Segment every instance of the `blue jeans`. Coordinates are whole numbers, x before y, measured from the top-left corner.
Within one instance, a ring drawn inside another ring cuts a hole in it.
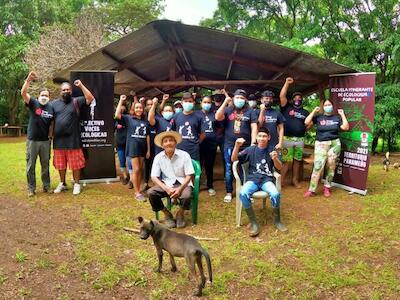
[[[119,160],[120,170],[122,172],[124,172],[126,168],[126,161],[125,152],[125,148],[121,147],[117,147],[117,152]]]
[[[280,206],[280,194],[277,189],[274,183],[270,181],[265,182],[260,184],[258,184],[252,181],[247,181],[241,188],[239,197],[241,201],[244,208],[247,209],[251,207],[252,206],[251,199],[252,194],[260,190],[262,190],[267,193],[270,197],[271,203],[273,208],[279,208]]]
[[[231,157],[233,148],[225,147],[224,148],[224,152],[225,172],[225,182],[226,192],[228,193],[232,193],[233,191],[233,177],[232,164]]]

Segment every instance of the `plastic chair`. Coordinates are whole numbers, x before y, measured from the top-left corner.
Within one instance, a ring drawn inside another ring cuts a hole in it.
[[[198,216],[198,203],[199,199],[200,185],[201,167],[199,162],[195,160],[192,159],[193,168],[194,168],[193,189],[193,195],[191,203],[192,224],[197,224]],[[166,196],[167,202],[167,207],[170,211],[172,207],[172,203],[170,198]],[[159,212],[156,212],[156,219],[159,220]]]
[[[238,166],[242,167],[243,177],[243,182],[247,182],[248,163],[243,164],[239,165],[239,161],[235,161],[232,166],[234,176],[236,181],[235,185],[236,191],[236,226],[239,227],[241,226],[241,221],[242,203],[239,197],[242,184],[239,174]],[[252,194],[252,200],[259,199],[263,201],[263,210],[266,215],[266,201],[269,196],[266,192],[262,191],[258,191]],[[281,192],[281,177],[278,172],[274,172],[275,182],[278,191]]]

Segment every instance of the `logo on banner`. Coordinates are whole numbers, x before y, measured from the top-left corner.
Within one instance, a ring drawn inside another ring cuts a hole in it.
[[[93,99],[93,100],[90,105],[90,112],[91,120],[94,120],[95,118],[95,111],[96,103],[96,99]]]
[[[368,138],[369,136],[367,132],[362,132],[360,138],[361,136],[361,146],[364,147],[368,147]]]

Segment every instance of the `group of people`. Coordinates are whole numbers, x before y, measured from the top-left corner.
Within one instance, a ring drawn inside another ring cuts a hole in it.
[[[279,109],[273,108],[275,94],[269,90],[262,91],[260,99],[239,88],[231,96],[224,90],[202,98],[200,107],[196,110],[196,94],[185,92],[180,100],[170,103],[169,95],[164,94],[160,105],[158,99],[138,98],[135,94],[129,108],[126,94],[121,96],[115,112],[116,142],[122,183],[134,189],[135,200],[146,201],[145,189],[153,211],[164,211],[166,226],[180,228],[185,226],[184,212],[190,209],[193,185],[192,178],[194,171],[192,160],[198,161],[205,171],[209,196],[217,195],[213,184],[214,165],[218,147],[222,155],[226,193],[223,199],[228,203],[232,201],[233,183],[232,163],[238,160],[240,164],[248,163],[248,175],[239,195],[251,223],[250,236],[256,236],[261,232],[252,207],[251,197],[254,192],[262,190],[269,194],[272,203],[274,222],[277,229],[284,231],[286,227],[280,222],[280,194],[275,185],[274,170],[280,171],[283,183],[288,170],[293,169],[292,184],[299,188],[299,176],[303,154],[305,133],[312,125],[316,124],[315,162],[309,187],[304,196],[313,197],[326,162],[328,162],[328,169],[323,192],[328,198],[340,148],[339,130],[348,130],[349,126],[342,109],[334,109],[334,104],[329,100],[324,101],[310,113],[303,108],[303,95],[295,92],[289,101],[286,94],[294,80],[289,76],[282,87],[279,97]],[[61,85],[61,99],[49,102],[48,90],[41,91],[37,101],[26,92],[35,74],[31,72],[24,84],[21,93],[30,111],[27,148],[28,157],[27,161],[28,195],[35,194],[34,164],[39,154],[42,164],[42,178],[44,190],[50,193],[50,183],[48,173],[48,162],[50,155],[49,131],[51,120],[54,120],[54,155],[53,164],[60,174],[60,183],[54,192],[60,192],[66,188],[65,175],[67,165],[72,169],[74,177],[74,194],[80,193],[79,170],[85,165],[79,135],[79,107],[90,104],[94,97],[78,79],[74,84],[82,90],[84,97],[71,98],[71,86],[68,82]],[[163,204],[162,199],[167,196],[180,207],[175,217]],[[154,185],[149,188],[150,177]]]

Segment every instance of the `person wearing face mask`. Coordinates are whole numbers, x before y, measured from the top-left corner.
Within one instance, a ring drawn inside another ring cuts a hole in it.
[[[339,136],[339,131],[341,130],[345,131],[349,130],[349,125],[346,117],[342,109],[338,109],[335,115],[333,104],[330,100],[325,100],[323,103],[323,114],[316,114],[322,110],[317,106],[305,120],[306,126],[316,125],[316,139],[314,153],[314,165],[309,187],[309,188],[303,197],[310,197],[315,196],[315,194],[321,174],[324,170],[326,162],[328,163],[328,169],[325,180],[323,191],[324,197],[329,197],[331,194],[331,185],[334,175],[337,157],[340,155],[341,147]]]
[[[200,162],[200,150],[199,146],[200,142],[204,139],[205,135],[202,129],[202,120],[200,115],[194,112],[194,107],[195,101],[192,94],[188,92],[184,92],[182,98],[182,104],[183,112],[176,114],[173,119],[175,124],[176,130],[182,137],[182,142],[178,145],[178,149],[188,152],[192,159]]]
[[[261,97],[262,95],[259,116],[258,120],[260,128],[267,128],[270,134],[270,138],[269,145],[278,151],[282,150],[283,141],[284,135],[284,122],[286,121],[281,112],[273,109],[272,107],[273,103],[273,99],[275,95],[272,91],[267,90],[262,92]]]
[[[151,168],[154,158],[155,152],[155,148],[154,139],[156,135],[156,130],[154,126],[150,125],[150,156],[149,158],[145,157],[144,164],[144,181],[145,185],[144,189],[146,190],[149,188],[149,184]],[[146,119],[148,119],[148,115],[153,103],[152,99],[147,98],[144,102],[145,116]]]
[[[66,172],[67,166],[72,170],[74,182],[73,195],[77,195],[81,193],[80,178],[80,171],[85,165],[85,160],[82,148],[80,126],[80,112],[85,106],[89,106],[95,98],[92,94],[79,79],[74,81],[74,85],[82,90],[84,96],[72,98],[72,87],[70,83],[66,82],[61,84],[61,98],[56,100],[52,101],[52,106],[54,110],[54,137],[53,146],[54,150],[53,165],[59,172],[60,182],[53,193],[59,193],[67,189],[66,180]]]
[[[217,149],[218,147],[221,154],[220,158],[221,157],[224,170],[223,174],[225,174],[225,167],[224,146],[224,139],[225,139],[224,135],[225,129],[224,125],[224,121],[219,121],[215,120],[214,127],[214,132],[216,136]],[[213,102],[211,110],[216,112],[222,104],[225,98],[224,94],[223,94],[225,91],[216,90],[213,94],[212,97]]]
[[[182,101],[178,100],[179,101],[175,101],[174,104],[174,111],[176,115],[177,115],[183,111]],[[161,111],[163,108],[161,105],[160,107]]]
[[[280,93],[280,106],[281,112],[286,120],[284,124],[284,128],[283,157],[282,155],[283,165],[281,172],[282,185],[284,183],[285,177],[291,162],[293,163],[292,183],[296,188],[300,188],[299,182],[300,174],[300,169],[303,158],[304,142],[304,138],[307,128],[304,121],[309,114],[307,110],[303,109],[303,101],[302,94],[298,92],[294,93],[290,104],[286,96],[289,87],[294,81],[292,77],[287,77]]]
[[[158,98],[153,98],[152,106],[148,114],[148,120],[149,124],[155,128],[156,135],[162,132],[167,131],[175,131],[175,124],[173,119],[174,113],[174,108],[170,105],[165,105],[165,103],[169,98],[169,94],[164,94],[162,100],[163,106],[160,114],[156,113],[157,106],[158,102]],[[155,156],[163,150],[163,149],[155,145]]]
[[[258,110],[257,105],[258,103],[257,98],[255,94],[250,94],[248,98],[248,104],[249,108],[254,110]]]
[[[215,114],[215,119],[218,121],[224,121],[225,125],[224,155],[225,157],[225,177],[226,195],[223,201],[228,203],[232,201],[233,183],[233,177],[231,157],[236,139],[240,138],[244,138],[245,141],[241,147],[241,150],[256,143],[258,117],[253,110],[249,109],[246,104],[247,100],[247,92],[241,89],[235,90],[233,101],[233,106],[227,107],[232,100],[231,98],[227,97]]]
[[[200,144],[200,162],[202,167],[205,171],[207,179],[207,187],[209,196],[215,196],[216,192],[213,186],[214,176],[213,171],[215,162],[217,147],[217,137],[215,131],[215,112],[212,108],[212,100],[210,96],[206,96],[202,98],[201,106],[201,110],[198,111],[202,119],[202,130],[205,134],[205,138]]]
[[[124,186],[130,182],[130,176],[127,170],[126,166],[127,164],[125,151],[126,151],[127,128],[126,124],[123,121],[123,119],[115,121],[115,138],[117,153],[119,161],[120,171],[121,172],[120,179],[121,182]],[[121,114],[125,115],[128,113],[127,108],[125,102],[121,107]]]
[[[24,101],[25,105],[29,110],[29,117],[26,148],[27,154],[27,164],[26,168],[27,180],[28,196],[31,197],[35,195],[36,191],[36,184],[35,169],[37,157],[39,156],[41,165],[41,176],[44,192],[51,193],[49,169],[50,152],[51,144],[49,137],[49,131],[51,123],[53,119],[53,109],[49,102],[49,91],[46,89],[42,89],[37,100],[28,93],[31,81],[35,80],[37,77],[36,72],[31,71],[25,81],[21,90],[21,95]]]

